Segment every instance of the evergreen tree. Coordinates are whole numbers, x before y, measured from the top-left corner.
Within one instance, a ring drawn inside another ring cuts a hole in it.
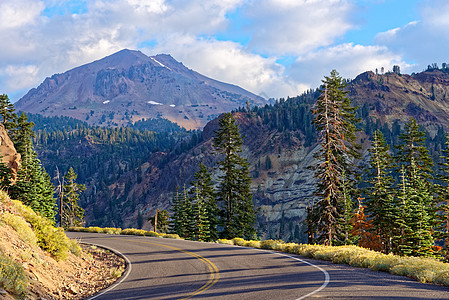
[[[0,121],[7,131],[9,135],[13,135],[14,129],[16,128],[17,124],[17,114],[13,111],[15,111],[14,105],[10,102],[9,98],[6,94],[2,94],[1,96],[0,94],[0,115],[1,119]]]
[[[14,199],[19,200],[50,220],[54,222],[56,202],[53,196],[54,188],[51,182],[50,177],[42,166],[40,161],[37,157],[37,155],[33,148],[32,138],[34,135],[32,129],[35,123],[29,122],[26,115],[22,113],[18,120],[17,126],[13,140],[16,150],[21,154],[22,164],[18,171],[16,184],[9,189],[10,196]]]
[[[432,229],[431,220],[431,213],[432,207],[428,204],[433,202],[433,197],[428,190],[425,189],[426,181],[420,177],[412,158],[410,173],[410,182],[403,167],[402,175],[401,192],[399,199],[400,218],[396,219],[397,228],[400,230],[392,240],[397,244],[393,248],[397,254],[412,256],[433,256],[432,246],[434,241],[431,233]]]
[[[342,178],[341,191],[341,196],[338,202],[338,211],[340,212],[337,219],[336,230],[337,234],[334,240],[336,245],[348,245],[354,243],[354,236],[350,234],[352,230],[353,225],[351,221],[353,216],[353,203],[350,192],[351,183],[347,181],[345,173],[343,168]]]
[[[7,190],[9,189],[13,178],[11,169],[2,161],[2,157],[0,157],[0,189]]]
[[[196,187],[196,197],[195,202],[193,205],[194,227],[194,240],[207,241],[211,240],[210,227],[208,214],[207,207],[206,203],[200,192],[198,187]]]
[[[433,185],[431,181],[433,179],[432,170],[433,163],[429,151],[425,146],[426,134],[418,124],[414,118],[411,118],[410,121],[405,124],[404,132],[400,134],[400,144],[396,147],[398,150],[398,154],[396,158],[400,166],[404,166],[407,178],[411,179],[412,167],[412,161],[415,166],[419,176],[426,180],[428,184],[427,188],[433,188]],[[411,184],[415,184],[412,181]]]
[[[176,192],[173,197],[172,200],[171,211],[172,209],[173,214],[171,217],[170,227],[169,230],[171,233],[178,234],[180,237],[184,235],[183,226],[182,228],[181,219],[181,214],[183,202],[182,203],[181,198],[179,192],[179,187],[176,187]]]
[[[437,213],[437,223],[435,237],[438,239],[444,239],[444,244],[446,253],[449,249],[449,134],[446,134],[445,147],[442,151],[441,161],[440,166],[440,172],[441,174],[438,178],[442,183],[438,190],[438,204],[437,209],[439,213]]]
[[[400,237],[401,244],[397,246],[402,255],[424,256],[428,256],[432,255],[432,248],[433,240],[432,231],[438,220],[436,213],[437,210],[434,195],[436,189],[432,181],[433,178],[432,171],[433,162],[430,156],[429,151],[425,146],[425,134],[420,128],[415,119],[411,118],[409,122],[405,124],[405,132],[400,135],[401,144],[396,147],[399,151],[396,158],[402,169],[402,194],[400,198],[402,220],[399,218],[401,228]]]
[[[338,236],[337,220],[341,213],[339,207],[343,197],[342,188],[342,174],[350,182],[355,182],[357,175],[354,167],[353,160],[359,157],[359,147],[356,143],[356,129],[355,125],[358,121],[355,117],[356,107],[351,107],[351,101],[347,96],[343,80],[334,69],[330,75],[325,77],[323,88],[313,110],[314,117],[313,123],[318,134],[318,139],[320,147],[314,156],[318,160],[318,164],[312,167],[315,171],[315,177],[317,181],[317,189],[314,193],[318,200],[313,207],[312,215],[316,217],[314,221],[317,238],[326,245],[331,245],[333,240]]]
[[[192,190],[196,194],[192,197],[197,199],[197,203],[201,199],[201,209],[197,207],[197,209],[203,210],[204,208],[205,213],[204,217],[208,220],[202,223],[207,224],[207,228],[203,229],[209,234],[207,240],[218,240],[218,231],[217,227],[218,223],[217,214],[218,210],[213,188],[212,183],[212,176],[205,165],[202,162],[200,165],[200,169],[194,176],[196,181],[192,182],[193,187]]]
[[[73,226],[81,226],[84,222],[84,210],[78,205],[79,195],[85,189],[84,185],[76,183],[77,175],[71,167],[67,173],[64,177],[63,196],[63,203],[62,216],[63,224],[60,225],[65,228]]]
[[[382,251],[385,253],[391,253],[391,240],[394,229],[394,225],[391,221],[395,212],[393,186],[394,180],[391,175],[391,171],[394,166],[393,160],[389,152],[389,147],[386,143],[381,130],[374,131],[372,142],[372,147],[368,150],[370,154],[367,172],[368,176],[366,192],[366,209],[372,221],[372,229],[376,234],[380,236],[382,244]]]
[[[227,238],[233,238],[237,237],[248,238],[253,238],[256,232],[254,227],[255,219],[255,213],[252,200],[252,194],[250,191],[250,185],[251,179],[249,175],[248,163],[245,159],[239,156],[243,142],[236,123],[231,113],[226,113],[219,119],[219,127],[215,134],[214,145],[218,152],[224,155],[224,159],[217,163],[221,172],[217,196],[218,201],[222,203],[222,222],[223,228],[222,237]]]

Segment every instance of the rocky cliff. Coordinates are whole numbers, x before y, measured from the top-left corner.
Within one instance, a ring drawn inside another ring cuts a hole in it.
[[[13,175],[13,180],[15,181],[16,176],[21,164],[21,156],[16,150],[13,143],[9,137],[3,125],[0,124],[0,155],[2,162],[6,164],[11,170]]]
[[[294,109],[293,99],[288,99],[278,106],[287,106],[282,112],[267,114],[262,117],[254,113],[249,114],[239,112],[234,115],[245,138],[242,156],[248,159],[254,179],[252,184],[255,206],[258,211],[258,228],[263,238],[278,238],[301,241],[305,241],[303,220],[315,186],[312,171],[306,168],[313,163],[313,154],[316,149],[316,144],[307,145],[304,130],[283,129],[282,122],[288,123],[293,118],[298,118],[300,110]],[[385,126],[391,129],[393,122],[403,123],[413,116],[431,133],[440,127],[449,128],[449,77],[447,73],[439,70],[433,70],[413,75],[402,75],[391,73],[379,75],[367,71],[348,83],[349,96],[359,105],[362,121],[362,127],[366,127],[368,118],[377,126]],[[154,214],[156,208],[168,210],[173,193],[177,186],[189,185],[201,161],[211,168],[216,166],[215,162],[220,158],[213,156],[212,138],[217,127],[217,120],[213,120],[206,125],[203,132],[204,141],[189,151],[180,154],[170,153],[156,153],[141,167],[122,176],[118,182],[110,186],[111,194],[98,195],[97,202],[87,208],[88,219],[95,219],[92,213],[94,205],[97,211],[108,210],[108,198],[122,199],[124,209],[123,220],[126,225],[135,226],[138,210],[146,217]],[[360,140],[364,142],[364,157],[366,157],[369,144],[367,135],[361,132]],[[302,110],[303,114],[309,114],[310,106]],[[270,123],[279,124],[275,126],[267,125]],[[137,177],[143,178],[138,183]],[[273,106],[273,111],[279,109]]]

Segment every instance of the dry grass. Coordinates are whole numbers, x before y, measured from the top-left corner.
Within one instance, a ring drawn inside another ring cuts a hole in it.
[[[241,238],[235,238],[231,240],[225,239],[218,239],[216,242],[220,244],[233,245],[264,249],[277,251],[304,256],[315,259],[331,261],[338,264],[347,264],[356,267],[367,268],[377,271],[383,271],[398,275],[410,277],[424,283],[432,283],[449,286],[449,264],[431,258],[403,257],[391,254],[387,255],[381,253],[356,246],[329,246],[304,244],[286,243],[280,240],[273,240],[257,241],[253,240],[247,241]],[[123,229],[120,234],[130,234],[180,239],[178,235],[166,234],[160,234],[155,232],[136,229]],[[87,231],[92,232],[91,229],[77,228],[72,228],[69,230],[78,231]],[[104,232],[102,228],[95,232]]]

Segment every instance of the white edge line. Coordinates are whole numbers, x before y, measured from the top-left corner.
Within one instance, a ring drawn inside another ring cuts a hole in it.
[[[125,259],[127,266],[125,275],[119,280],[121,281],[115,282],[115,283],[99,293],[92,296],[86,299],[87,300],[91,300],[103,295],[108,292],[115,288],[120,284],[127,278],[130,273],[132,269],[132,265],[129,259],[123,254],[121,252],[110,247],[106,247],[102,245],[97,245],[97,244],[82,242],[80,243],[92,245],[107,249],[112,251]]]
[[[295,257],[285,254],[276,252],[268,251],[268,252],[293,259],[307,264],[318,269],[319,270],[324,273],[325,277],[325,279],[322,285],[317,289],[313,291],[308,294],[296,299],[297,300],[301,300],[313,295],[319,292],[325,288],[328,284],[330,281],[330,276],[328,272],[319,266],[313,264],[305,260]]]
[[[330,280],[330,276],[328,272],[319,266],[313,264],[305,260],[292,256],[280,252],[276,252],[268,250],[258,248],[254,248],[234,245],[234,246],[243,248],[256,250],[266,252],[277,255],[282,256],[284,256],[301,262],[311,266],[319,270],[324,274],[325,278],[325,279],[322,285],[317,289],[307,294],[296,299],[294,300],[301,300],[311,296],[321,291],[322,290],[329,284]]]

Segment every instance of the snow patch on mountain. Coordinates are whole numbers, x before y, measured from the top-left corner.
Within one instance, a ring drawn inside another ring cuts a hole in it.
[[[153,105],[163,105],[163,104],[153,101],[149,101],[146,103]]]
[[[171,70],[171,69],[154,58],[152,57],[149,58],[151,59],[155,62],[161,66],[170,70]]]

